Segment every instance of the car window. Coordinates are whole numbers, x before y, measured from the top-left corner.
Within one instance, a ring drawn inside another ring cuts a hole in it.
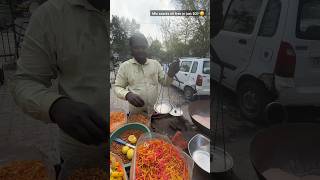
[[[195,60],[192,66],[191,73],[196,73],[198,65],[198,62],[196,61]]]
[[[297,37],[304,39],[309,39],[320,40],[320,1],[318,0],[300,0],[299,10],[297,28]]]
[[[259,32],[259,36],[270,37],[272,37],[276,32],[279,20],[281,9],[281,1],[279,0],[269,0],[266,10],[263,17]]]
[[[204,61],[203,66],[203,73],[206,74],[210,74],[210,65],[209,61]]]
[[[191,67],[192,61],[182,61],[180,67],[180,71],[185,72],[189,72]]]
[[[237,32],[239,33],[250,34],[253,32],[259,12],[262,4],[262,0],[234,0],[230,6],[230,9],[228,10],[223,29],[227,31]]]

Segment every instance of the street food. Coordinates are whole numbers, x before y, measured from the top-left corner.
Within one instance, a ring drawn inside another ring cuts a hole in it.
[[[135,170],[135,180],[141,180],[146,179],[153,180],[157,179],[178,180],[188,180],[190,179],[189,175],[187,162],[177,148],[172,144],[160,139],[152,139],[144,142],[140,144],[136,147]]]
[[[143,124],[147,126],[149,126],[149,121],[148,117],[142,114],[133,114],[129,116],[128,121],[130,123],[139,123]]]
[[[126,116],[124,112],[110,112],[110,132],[112,132],[122,125],[126,123]]]
[[[121,162],[118,161],[114,155],[110,154],[110,180],[125,180],[125,172],[124,167],[123,167]]]
[[[3,180],[49,180],[49,178],[48,173],[46,168],[42,162],[37,160],[24,160],[22,161],[14,161],[0,168],[0,179]]]
[[[125,165],[126,164],[131,162],[131,159],[128,158],[128,153],[129,151],[129,158],[130,156],[132,159],[130,150],[131,151],[129,147],[128,148],[126,151],[126,153],[123,152],[124,145],[119,144],[115,142],[112,142],[111,145],[111,149],[110,147],[111,152],[119,156]],[[140,130],[130,129],[131,130],[127,130],[122,133],[119,138],[131,144],[128,139],[130,135],[134,135],[136,138],[137,140],[143,133],[144,132]],[[132,157],[133,155],[134,153],[132,153]],[[131,150],[134,152],[133,149]]]
[[[135,144],[137,140],[137,139],[134,135],[130,135],[128,138],[128,140],[131,144]]]
[[[87,169],[85,168],[82,168],[75,170],[71,176],[67,178],[69,179],[67,180],[94,180],[103,180],[108,179],[107,172],[106,173],[103,169],[97,168],[91,168]]]

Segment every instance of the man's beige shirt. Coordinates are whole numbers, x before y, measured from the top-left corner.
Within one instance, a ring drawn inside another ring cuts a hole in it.
[[[107,72],[108,68],[109,46],[108,40],[107,13],[100,12],[85,0],[49,0],[38,8],[33,14],[25,34],[20,58],[17,62],[18,68],[12,84],[12,93],[17,104],[27,113],[35,118],[46,122],[50,122],[49,113],[49,109],[53,102],[61,97],[66,96],[76,101],[85,103],[89,105],[105,118],[109,107],[107,90],[109,90],[108,80],[109,76]],[[58,79],[58,91],[50,89],[52,79]]]
[[[121,64],[118,71],[115,82],[115,92],[118,97],[125,100],[125,97],[128,92],[132,92],[139,95],[145,102],[145,106],[140,108],[135,107],[130,104],[129,107],[130,112],[144,112],[149,113],[153,110],[153,106],[156,102],[158,96],[159,90],[159,84],[166,86],[170,85],[174,79],[165,74],[161,65],[158,61],[151,59],[147,59],[146,63],[142,65],[140,64],[133,58]]]

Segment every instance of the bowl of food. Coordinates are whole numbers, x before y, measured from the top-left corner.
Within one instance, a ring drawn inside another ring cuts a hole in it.
[[[114,132],[116,129],[123,125],[127,123],[127,116],[124,110],[122,109],[115,109],[110,112],[110,133]]]
[[[8,179],[31,180],[55,180],[56,176],[53,164],[51,164],[49,159],[38,149],[35,147],[27,146],[29,147],[23,146],[1,146],[0,167],[0,179]]]
[[[151,132],[149,128],[146,126],[140,123],[129,123],[122,126],[113,132],[110,137],[110,151],[115,154],[119,156],[124,164],[125,169],[126,168],[131,166],[131,161],[133,157],[135,149],[127,145],[121,144],[115,140],[119,139],[131,145],[135,146],[137,141],[142,134]]]
[[[144,133],[139,139],[136,148],[134,157],[130,171],[130,180],[142,179],[146,177],[149,179],[172,179],[191,180],[192,178],[194,163],[191,157],[184,152],[179,148],[173,145],[170,139],[166,136],[160,134],[154,133]]]

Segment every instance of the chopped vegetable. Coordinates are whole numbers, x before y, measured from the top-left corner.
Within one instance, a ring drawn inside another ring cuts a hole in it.
[[[123,167],[122,167],[120,162],[118,161],[117,160],[111,153],[110,156],[110,179],[113,180],[122,180],[126,178],[124,178],[125,172]]]
[[[128,121],[128,122],[133,123],[139,123],[143,124],[147,126],[149,126],[150,121],[149,121],[148,117],[142,114],[133,114],[129,116]]]
[[[136,147],[136,156],[137,154],[135,165],[135,180],[142,180],[146,179],[151,180],[189,180],[189,176],[188,167],[186,161],[182,156],[178,149],[171,144],[163,140],[159,139],[153,139],[144,142]]]
[[[134,135],[130,135],[128,138],[128,141],[133,144],[135,144],[137,140],[137,139]]]
[[[35,160],[25,160],[21,161],[15,161],[8,164],[0,168],[0,179],[3,180],[45,180],[49,179],[48,173],[46,168],[42,162]]]
[[[118,128],[120,126],[126,123],[126,116],[124,112],[110,112],[110,132],[112,132]]]
[[[123,154],[127,154],[127,152],[129,149],[129,147],[127,146],[123,146],[122,148],[122,152]]]
[[[124,146],[118,143],[113,141],[110,148],[111,152],[119,156],[124,164],[130,163],[132,161],[128,159],[126,155],[122,153],[122,147]],[[135,129],[130,129],[125,131],[118,137],[121,139],[127,142],[127,143],[131,143],[128,141],[128,137],[131,135],[133,135],[138,138],[144,133],[143,131]]]
[[[133,149],[129,149],[127,152],[127,157],[130,161],[131,160],[134,154],[134,150]]]
[[[72,173],[72,175],[68,177],[68,180],[90,180],[94,179],[99,180],[107,179],[107,172],[104,170],[100,168],[91,168],[87,169],[85,168],[81,168],[76,170]]]

